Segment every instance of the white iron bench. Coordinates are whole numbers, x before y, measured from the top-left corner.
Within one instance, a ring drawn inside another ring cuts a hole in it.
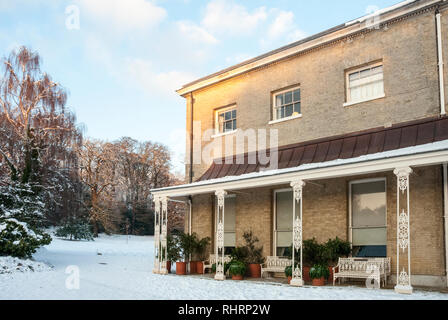
[[[204,262],[203,267],[203,273],[205,274],[206,269],[210,269],[211,271],[212,265],[216,263],[216,255],[211,253],[208,260]],[[231,261],[231,257],[229,255],[225,255],[224,258],[224,263],[228,263]]]
[[[261,269],[261,275],[262,279],[264,273],[279,272],[284,273],[285,269],[287,266],[291,266],[291,259],[290,259],[283,257],[271,256],[267,256],[264,264],[262,264]]]
[[[333,268],[333,285],[335,285],[336,279],[350,279],[348,278],[366,279],[370,277],[377,280],[380,284],[382,280],[386,286],[387,280],[391,273],[391,268],[390,266],[391,262],[390,258],[356,258],[352,257],[350,258],[339,258],[338,265]]]

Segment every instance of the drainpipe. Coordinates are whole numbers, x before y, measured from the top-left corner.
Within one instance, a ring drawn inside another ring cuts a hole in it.
[[[189,183],[192,183],[193,181],[193,117],[194,105],[194,101],[193,92],[191,92],[190,95],[190,158],[189,177]]]
[[[438,9],[436,11],[436,28],[437,44],[438,60],[439,82],[440,104],[440,114],[442,115],[446,115],[445,104],[445,99],[444,76],[444,68],[443,57],[442,44],[441,21],[441,15]]]
[[[445,260],[446,274],[447,288],[448,286],[448,174],[447,163],[443,163],[443,187],[444,209],[444,223],[445,251]]]
[[[193,197],[189,196],[189,201],[188,199],[189,207],[189,233],[191,236],[192,232],[192,224],[191,226],[192,218],[192,198]]]

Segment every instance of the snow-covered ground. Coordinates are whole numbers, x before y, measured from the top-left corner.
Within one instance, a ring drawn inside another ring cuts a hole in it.
[[[219,281],[172,275],[157,275],[152,273],[153,261],[153,238],[132,236],[127,241],[125,236],[102,236],[92,242],[78,242],[56,239],[34,255],[34,259],[52,266],[54,268],[37,268],[41,271],[16,272],[0,274],[0,299],[208,299],[222,299],[226,300],[241,299],[395,299],[448,299],[448,294],[415,290],[413,295],[399,295],[390,290],[372,290],[356,287],[305,287],[299,288],[276,284],[256,283],[249,281]],[[73,280],[77,270],[79,270],[79,289],[72,289],[77,284]]]

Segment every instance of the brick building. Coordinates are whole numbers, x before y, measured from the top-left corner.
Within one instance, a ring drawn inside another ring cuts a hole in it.
[[[403,1],[376,14],[346,23],[187,84],[177,91],[187,102],[187,152],[186,181],[185,185],[153,190],[158,220],[156,243],[164,251],[164,220],[167,200],[189,201],[191,209],[186,230],[213,239],[210,250],[222,255],[235,246],[241,245],[243,232],[252,230],[263,246],[265,256],[284,256],[292,243],[300,251],[302,240],[315,237],[319,242],[336,237],[352,242],[354,257],[391,257],[393,280],[397,283],[398,291],[412,292],[412,285],[447,287],[446,205],[447,201],[448,123],[445,99],[448,51],[448,6],[444,1],[432,0]],[[155,272],[164,272],[162,257],[156,260]]]

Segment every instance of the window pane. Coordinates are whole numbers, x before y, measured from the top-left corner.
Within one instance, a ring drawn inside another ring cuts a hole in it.
[[[362,183],[352,184],[352,205],[353,227],[367,227],[386,226],[386,204],[385,181],[377,181],[375,182]]]
[[[353,229],[353,245],[361,246],[362,245],[387,245],[387,240],[386,228],[384,227],[383,228],[379,228],[357,229]]]
[[[286,92],[285,95],[285,99],[284,103],[287,104],[291,103],[292,101],[292,91],[288,92]]]
[[[231,118],[231,111],[229,111],[225,113],[225,120],[230,120]]]
[[[298,89],[294,91],[294,98],[293,96],[294,102],[299,101],[300,101],[300,89]]]
[[[276,98],[276,106],[280,106],[283,105],[283,94],[279,94],[281,95],[277,95]]]
[[[297,112],[299,115],[301,111],[300,108],[300,101],[299,103],[295,103],[294,106],[294,112]]]
[[[236,130],[237,126],[236,128],[236,120],[233,120],[233,126],[232,130]]]
[[[235,119],[236,117],[236,109],[232,110],[232,118]]]
[[[225,200],[225,207],[224,230],[224,245],[227,247],[234,247],[235,245],[235,225],[236,201],[236,197],[226,197]]]
[[[292,116],[293,110],[293,105],[291,104],[289,105],[288,105],[284,108],[286,109],[285,112],[285,117],[289,117]]]
[[[356,72],[354,73],[353,73],[349,75],[349,79],[350,81],[355,80],[359,78],[359,74],[360,73]]]
[[[282,118],[281,113],[281,108],[277,108],[279,109],[276,109],[276,119],[281,119]]]
[[[277,234],[277,247],[289,247],[292,243],[292,232],[290,231],[278,231]]]
[[[229,121],[225,123],[225,129],[226,133],[228,131],[232,131],[232,121]]]
[[[293,199],[293,195],[291,191],[286,192],[276,192],[276,230],[291,231],[292,229],[292,221]]]

